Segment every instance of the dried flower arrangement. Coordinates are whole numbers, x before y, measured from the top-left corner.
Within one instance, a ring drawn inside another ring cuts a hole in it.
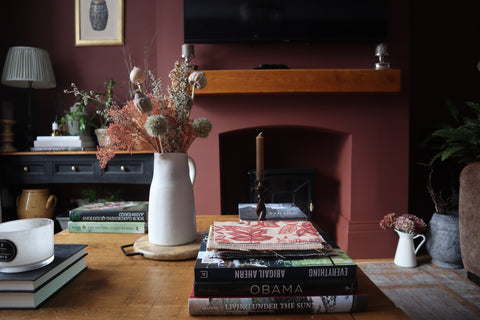
[[[394,213],[388,213],[380,222],[380,227],[385,230],[390,229],[411,234],[419,234],[423,232],[426,228],[426,223],[420,218],[412,214],[405,214],[398,216]]]
[[[190,112],[192,108],[195,89],[201,89],[206,86],[206,76],[200,72],[190,72],[186,64],[177,61],[169,76],[172,85],[168,88],[168,94],[163,94],[161,88],[161,79],[155,79],[150,71],[149,73],[152,85],[151,93],[147,93],[145,87],[146,73],[135,67],[130,74],[130,80],[136,88],[134,99],[127,102],[125,106],[121,107],[113,104],[109,109],[108,114],[109,124],[106,128],[106,141],[99,146],[97,157],[103,169],[117,151],[127,151],[132,152],[136,146],[141,145],[157,153],[172,152],[185,153],[197,137],[206,138],[209,134],[212,127],[210,121],[204,118],[190,119]]]

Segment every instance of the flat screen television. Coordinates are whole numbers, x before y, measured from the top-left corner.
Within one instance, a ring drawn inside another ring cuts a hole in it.
[[[184,43],[266,42],[334,42],[343,41],[377,42],[387,41],[388,0],[184,0]]]

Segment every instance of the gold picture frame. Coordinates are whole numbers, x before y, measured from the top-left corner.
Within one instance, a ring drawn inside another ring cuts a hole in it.
[[[91,46],[114,45],[124,45],[124,0],[75,0],[75,46]]]

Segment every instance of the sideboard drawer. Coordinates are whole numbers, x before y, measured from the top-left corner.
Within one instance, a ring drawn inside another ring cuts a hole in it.
[[[31,176],[48,174],[48,166],[43,162],[28,162],[26,163],[18,163],[13,166],[13,172],[10,172],[11,174],[16,175]]]
[[[95,164],[92,162],[55,162],[54,165],[54,174],[57,175],[91,175],[95,174]]]
[[[144,163],[142,162],[115,162],[111,161],[111,163],[107,164],[106,168],[104,169],[104,173],[105,175],[116,174],[144,174],[145,172],[144,167]]]

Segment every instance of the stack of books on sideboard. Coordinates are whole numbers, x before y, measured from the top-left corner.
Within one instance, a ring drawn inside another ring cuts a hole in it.
[[[91,136],[85,135],[75,136],[38,136],[34,142],[34,146],[31,148],[31,151],[81,151],[96,150],[96,143]]]
[[[359,291],[356,275],[356,263],[322,232],[317,230],[310,221],[239,221],[237,222],[215,222],[204,236],[194,268],[194,282],[189,301],[189,311],[191,315],[238,315],[300,313],[335,313],[364,311],[367,306],[368,295]]]
[[[78,207],[69,211],[68,231],[76,233],[146,233],[148,220],[148,201],[118,201],[116,202],[100,202],[92,203]]]

